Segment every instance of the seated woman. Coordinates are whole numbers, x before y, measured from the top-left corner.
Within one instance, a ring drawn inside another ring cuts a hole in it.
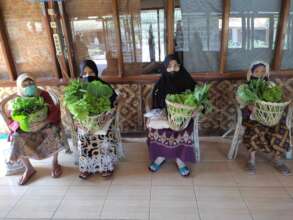
[[[283,163],[282,156],[290,149],[289,138],[289,132],[286,126],[286,113],[282,118],[277,126],[269,127],[265,126],[256,121],[251,118],[251,114],[253,110],[254,106],[246,106],[242,109],[243,119],[243,124],[245,127],[245,131],[243,141],[247,148],[249,152],[249,160],[247,165],[248,171],[255,175],[256,169],[256,163],[255,158],[256,152],[273,153],[273,162],[274,166],[277,170],[285,175],[290,173],[289,168]],[[257,62],[252,64],[248,72],[247,77],[247,81],[260,79],[269,80],[269,65],[264,62]]]
[[[11,162],[21,161],[25,167],[25,171],[19,181],[20,186],[26,184],[29,180],[36,172],[29,160],[29,158],[39,160],[53,156],[53,162],[52,177],[56,178],[60,177],[62,173],[62,169],[58,162],[58,152],[63,149],[65,137],[61,137],[61,126],[60,107],[55,105],[48,92],[42,90],[37,87],[32,77],[27,74],[21,74],[17,79],[17,88],[18,92],[5,99],[2,103],[6,103],[10,100],[19,96],[39,96],[43,97],[48,106],[49,111],[47,119],[45,121],[30,125],[32,129],[37,131],[33,132],[22,132],[19,128],[19,124],[11,119],[10,117],[5,119],[8,124],[11,131],[11,144],[12,148],[10,158]],[[4,114],[5,117],[8,117]]]
[[[147,141],[149,150],[150,159],[153,161],[149,167],[150,171],[154,172],[158,171],[165,160],[170,159],[176,160],[177,165],[179,172],[182,176],[187,176],[191,173],[185,162],[195,162],[195,153],[192,136],[193,130],[193,123],[191,122],[186,129],[180,131],[176,131],[169,129],[159,129],[149,128]],[[181,67],[178,60],[175,55],[167,55],[163,64],[163,71],[159,80],[156,84],[153,91],[152,108],[166,109],[165,99],[168,94],[174,94],[181,93],[187,90],[193,90],[195,86],[195,83],[190,75],[182,65]]]
[[[90,176],[96,173],[100,173],[104,177],[111,176],[120,156],[121,157],[123,153],[122,146],[119,138],[119,134],[116,128],[115,124],[115,120],[113,120],[108,130],[106,135],[98,135],[84,132],[82,129],[77,129],[78,135],[78,145],[80,153],[79,164],[79,168],[80,172],[79,177],[83,179],[87,179]],[[80,65],[80,78],[87,82],[98,80],[110,86],[110,85],[103,81],[98,77],[98,70],[96,64],[91,60],[84,60]],[[117,95],[113,88],[113,94],[111,98],[112,108],[116,103],[116,99]]]

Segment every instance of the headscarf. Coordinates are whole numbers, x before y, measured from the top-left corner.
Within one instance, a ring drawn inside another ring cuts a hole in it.
[[[181,93],[187,90],[193,90],[196,84],[193,80],[191,76],[181,64],[180,67],[179,71],[173,74],[173,75],[166,71],[171,60],[176,60],[179,65],[180,63],[177,57],[173,54],[166,56],[162,66],[162,74],[159,80],[156,84],[154,88],[153,95],[153,108],[165,108],[166,104],[165,103],[165,99],[168,93],[169,94],[176,94]]]
[[[107,85],[112,88],[113,95],[110,98],[112,106],[113,107],[114,102],[117,96],[117,95],[114,90],[109,83],[106,82],[99,78],[98,74],[98,70],[97,66],[94,61],[90,60],[85,60],[80,63],[80,78],[82,78],[85,67],[88,67],[94,72],[95,76],[93,80],[96,80],[101,82]]]
[[[34,78],[30,75],[27,73],[22,73],[22,74],[18,76],[16,81],[17,89],[17,93],[19,96],[23,96],[23,92],[24,86],[23,88],[22,83],[26,80],[30,79],[30,80],[34,81]]]
[[[258,67],[260,66],[264,66],[266,71],[264,77],[263,75],[263,79],[264,79],[268,80],[270,75],[270,71],[269,64],[263,61],[257,61],[251,64],[249,69],[247,73],[247,81],[250,81],[253,75],[254,70]]]

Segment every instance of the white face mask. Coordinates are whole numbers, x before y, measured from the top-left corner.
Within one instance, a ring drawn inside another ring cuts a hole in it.
[[[178,72],[180,69],[180,67],[178,66],[174,67],[169,67],[167,68],[167,72]]]

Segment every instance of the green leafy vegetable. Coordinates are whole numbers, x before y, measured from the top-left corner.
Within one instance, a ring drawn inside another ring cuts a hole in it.
[[[110,97],[112,96],[113,92],[111,87],[99,81],[94,81],[89,83],[85,83],[81,81],[77,80],[73,80],[64,90],[64,99],[65,105],[73,116],[80,121],[86,120],[88,116],[98,115],[111,109],[111,104]]]
[[[283,97],[283,92],[281,87],[272,83],[273,82],[262,80],[263,79],[260,79],[256,80],[252,80],[247,84],[243,84],[239,86],[237,92],[237,96],[239,97],[240,101],[246,104],[252,104],[257,100],[261,100],[269,102],[281,102]]]
[[[183,93],[179,94],[168,94],[166,98],[168,101],[180,104],[191,106],[197,108],[195,109],[200,109],[206,111],[206,110],[210,110],[211,106],[208,97],[210,86],[205,84],[204,85],[196,86],[194,90],[195,91],[187,91]]]
[[[13,101],[12,108],[12,115],[11,115],[13,120],[19,122],[21,130],[25,131],[29,131],[30,130],[29,126],[31,121],[34,120],[38,121],[38,118],[31,118],[35,115],[35,117],[39,117],[40,115],[38,114],[33,114],[43,110],[47,115],[47,105],[44,100],[43,98],[38,96],[39,97],[18,97]]]

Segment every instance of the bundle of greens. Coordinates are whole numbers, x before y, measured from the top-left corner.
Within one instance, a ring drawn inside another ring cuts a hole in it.
[[[41,121],[47,116],[48,109],[47,105],[42,97],[18,97],[13,101],[12,108],[12,113],[11,115],[13,120],[19,122],[21,130],[25,131],[29,131],[30,129],[30,123]]]
[[[196,108],[194,109],[204,110],[206,111],[211,109],[211,105],[209,101],[208,97],[210,86],[211,85],[203,84],[205,85],[196,86],[194,90],[195,91],[189,91],[189,90],[183,93],[179,94],[168,94],[166,98],[167,100],[171,102],[185,105],[190,106]]]
[[[283,92],[281,87],[272,83],[272,82],[267,81],[260,79],[256,80],[252,80],[247,84],[243,84],[239,86],[237,91],[237,95],[241,102],[245,104],[254,104],[256,100],[260,100],[268,102],[276,102],[274,103],[282,102],[283,98]]]
[[[86,83],[79,80],[74,80],[64,89],[64,99],[65,105],[77,121],[82,121],[86,119],[90,116],[94,116],[111,110],[111,103],[110,98],[113,93],[112,88],[105,84],[100,81],[93,81],[89,83]]]

